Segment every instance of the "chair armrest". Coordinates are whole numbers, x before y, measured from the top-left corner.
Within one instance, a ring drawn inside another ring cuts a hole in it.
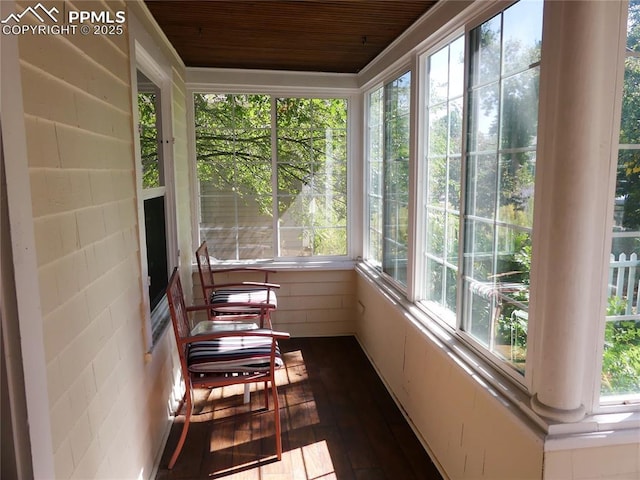
[[[222,269],[212,268],[210,270],[211,274],[215,276],[216,274],[221,273],[232,273],[230,274],[246,272],[253,273],[264,273],[264,283],[268,283],[269,279],[269,274],[274,274],[278,272],[275,270],[267,269],[259,267],[232,267],[230,268],[220,268]]]
[[[211,309],[211,305],[201,304],[200,305],[196,305],[186,306],[186,310],[187,312],[200,311],[206,311]]]
[[[262,268],[258,267],[235,267],[231,268],[221,268],[223,269],[213,268],[211,270],[214,274],[217,273],[242,272],[243,271],[259,272],[270,273],[277,273],[277,270],[267,269]]]
[[[208,290],[216,290],[228,287],[259,287],[263,288],[272,289],[280,288],[280,285],[271,283],[263,282],[254,282],[246,281],[244,282],[228,283],[212,285],[208,284],[204,284],[204,288]]]
[[[202,305],[194,305],[186,307],[186,312],[199,311],[205,311],[210,310],[223,312],[228,311],[229,307],[235,308],[236,307],[240,307],[249,308],[253,310],[258,309],[264,313],[271,309],[275,309],[277,305],[265,303],[237,302],[231,302],[218,305],[214,304]]]
[[[213,333],[193,336],[183,337],[179,340],[181,344],[188,344],[197,342],[201,342],[219,339],[229,337],[263,337],[275,339],[277,340],[290,338],[290,334],[287,332],[276,331],[268,329],[255,329],[253,330],[247,330],[239,331],[235,330],[221,331]]]

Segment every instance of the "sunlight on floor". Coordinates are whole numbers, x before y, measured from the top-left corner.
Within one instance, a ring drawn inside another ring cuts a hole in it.
[[[303,447],[284,452],[282,462],[268,463],[261,461],[251,461],[244,464],[238,464],[226,470],[220,470],[211,475],[212,478],[225,478],[226,480],[239,479],[263,480],[273,478],[280,478],[285,469],[289,474],[290,480],[332,480],[337,478],[327,443],[326,441],[320,441]]]

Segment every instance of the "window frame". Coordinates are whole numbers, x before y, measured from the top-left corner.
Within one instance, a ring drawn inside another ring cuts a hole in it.
[[[606,395],[602,393],[602,380],[605,346],[605,330],[608,323],[617,320],[609,318],[603,311],[599,333],[603,334],[599,338],[596,367],[598,374],[598,379],[595,383],[592,395],[592,403],[594,413],[628,412],[628,405],[640,406],[640,391],[629,393]],[[624,99],[625,81],[623,72],[621,84],[617,93],[620,97],[619,116],[620,124],[618,129],[615,133],[616,137],[613,142],[617,147],[617,162],[622,151],[640,151],[640,144],[627,144],[619,142],[622,125],[622,106]],[[623,45],[625,50],[621,55],[625,64],[627,59],[632,58],[636,59],[640,66],[640,51],[630,50],[627,46],[628,33],[625,32]],[[613,249],[613,241],[616,236],[612,229],[608,233],[610,240],[610,250]],[[610,288],[606,278],[602,278],[603,285],[608,293]],[[631,1],[627,6],[627,16],[631,9]],[[638,317],[638,313],[631,316]]]
[[[424,248],[426,240],[427,221],[425,213],[426,203],[427,173],[426,156],[429,147],[424,134],[428,128],[427,108],[429,92],[423,87],[428,79],[428,58],[463,36],[464,70],[462,102],[462,116],[463,120],[467,118],[467,79],[468,75],[467,54],[467,31],[463,28],[456,28],[445,37],[417,55],[419,63],[418,74],[419,81],[418,86],[418,120],[417,175],[416,202],[420,207],[417,213],[416,245]],[[416,266],[415,301],[418,306],[435,318],[447,328],[453,331],[458,331],[460,319],[459,311],[461,299],[461,292],[459,286],[462,266],[458,265],[456,279],[456,312],[445,312],[444,307],[427,304],[424,297],[425,289],[424,285],[427,269],[424,254],[416,249]],[[466,144],[463,139],[467,136],[467,122],[463,121],[460,157],[461,161],[460,176],[461,195],[459,208],[458,243],[458,262],[462,255],[462,223],[464,208],[462,193],[462,187],[465,180],[464,164],[463,160],[466,153]],[[450,320],[442,318],[443,315],[449,316]]]
[[[467,199],[466,192],[467,174],[466,169],[468,127],[469,117],[470,34],[472,30],[504,11],[517,2],[493,5],[478,12],[461,17],[457,27],[452,26],[447,32],[416,52],[418,63],[415,84],[418,89],[417,101],[412,102],[418,113],[418,125],[415,131],[419,141],[417,147],[417,185],[414,203],[420,207],[417,212],[415,242],[416,240],[415,261],[416,267],[414,288],[407,296],[413,295],[414,304],[440,325],[460,339],[471,350],[495,367],[524,391],[530,392],[532,388],[531,362],[525,362],[524,372],[519,372],[507,361],[500,358],[478,340],[462,328],[464,304],[464,290],[461,277],[464,273],[464,242],[465,236],[464,223]],[[429,57],[454,41],[463,35],[464,52],[463,109],[460,185],[461,191],[459,211],[459,227],[457,286],[457,311],[447,320],[443,318],[444,307],[441,309],[425,303],[423,295],[426,266],[422,252],[419,248],[423,248],[426,232],[425,198],[426,178],[425,151],[427,147],[423,133],[428,128],[426,112],[427,92],[424,87],[428,79],[427,64]]]
[[[142,223],[145,217],[144,208],[145,200],[164,197],[164,203],[167,267],[167,280],[171,271],[178,263],[177,222],[175,204],[175,182],[173,154],[172,101],[171,75],[168,67],[163,65],[152,56],[138,40],[132,40],[134,54],[131,61],[133,121],[134,129],[133,143],[136,162],[135,170],[137,206],[139,228],[138,235],[140,254],[142,300],[143,332],[146,352],[151,353],[158,341],[166,331],[170,322],[168,307],[164,309],[166,294],[156,307],[152,312],[148,284],[149,273],[147,261],[146,230]],[[142,72],[158,89],[160,97],[160,111],[156,112],[159,128],[158,136],[161,142],[161,150],[160,155],[162,164],[158,166],[162,174],[164,185],[147,189],[143,188],[143,172],[138,127],[139,121],[137,103],[138,92],[137,83],[137,71]],[[171,252],[176,252],[175,257]]]
[[[415,283],[400,289],[367,259],[369,246],[368,237],[370,229],[367,222],[363,230],[363,260],[356,268],[359,273],[380,288],[382,294],[401,310],[405,316],[437,344],[451,348],[452,358],[472,375],[477,376],[480,383],[490,385],[512,400],[525,415],[541,425],[550,425],[530,407],[533,391],[533,368],[539,355],[539,346],[535,343],[542,325],[533,318],[529,321],[528,330],[529,343],[524,376],[517,372],[493,355],[484,347],[459,334],[457,320],[455,329],[441,320],[437,312],[425,308],[420,301],[421,258],[417,249],[414,262],[417,269],[413,276]],[[424,69],[419,66],[422,56],[434,52],[461,33],[465,35],[465,49],[467,49],[469,31],[513,5],[515,1],[500,2],[478,2],[466,8],[444,26],[411,49],[403,58],[416,64],[411,80],[418,90],[412,97],[412,109],[416,112],[418,127],[413,133],[419,134],[424,124],[422,113],[424,90],[422,86]],[[622,428],[637,420],[639,403],[618,403],[614,405],[600,405],[599,366],[592,401],[586,400],[587,418],[594,420],[597,424],[611,426],[608,422],[613,421]],[[368,133],[368,95],[385,82],[395,72],[389,73],[400,60],[379,72],[363,85],[363,158],[362,175],[365,180],[368,174],[366,156],[369,142]],[[415,205],[420,215],[423,176],[421,171],[424,143],[412,140],[416,148],[415,176],[410,183],[416,186],[409,203]],[[410,241],[420,244],[423,218],[419,215],[415,221],[416,228]],[[597,417],[598,414],[621,413],[633,415],[631,420],[617,418]],[[367,219],[368,188],[366,184],[362,194],[363,218]],[[579,427],[569,423],[562,430],[567,433],[577,432]],[[533,258],[532,271],[541,269],[540,262]],[[588,386],[584,384],[584,392],[588,397],[591,381]],[[466,89],[463,105],[467,109]],[[465,121],[463,136],[466,137],[467,125]],[[469,70],[465,65],[465,77]],[[468,148],[465,141],[462,148]],[[469,61],[467,53],[465,63]],[[465,87],[469,83],[465,78]],[[536,151],[541,149],[538,143]],[[603,252],[608,258],[609,252]],[[543,8],[546,13],[546,3]]]
[[[414,178],[416,142],[415,130],[416,124],[415,94],[416,90],[416,68],[411,62],[403,62],[402,64],[385,75],[383,79],[363,90],[364,115],[363,154],[363,209],[364,213],[363,236],[363,261],[378,272],[385,280],[410,298],[413,290],[415,234],[416,229],[415,220],[416,207],[413,200],[415,196]],[[384,173],[386,161],[386,102],[385,87],[398,80],[406,74],[410,75],[409,123],[408,128],[409,135],[408,144],[408,209],[406,286],[384,271],[385,213],[385,177]],[[371,259],[370,253],[371,239],[370,211],[369,158],[370,134],[368,121],[371,110],[370,101],[371,95],[381,90],[381,133],[382,137],[381,178],[381,209],[379,213],[381,221],[380,243],[381,257],[379,264]]]

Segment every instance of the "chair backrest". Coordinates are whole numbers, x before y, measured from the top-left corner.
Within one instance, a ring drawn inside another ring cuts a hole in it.
[[[189,337],[191,329],[180,278],[178,268],[175,267],[171,276],[167,288],[167,295],[172,322],[175,335],[177,340],[184,338]],[[183,371],[186,367],[186,362],[187,348],[186,344],[181,344],[178,340],[178,347],[181,364],[183,364]]]
[[[214,276],[211,267],[208,249],[206,241],[203,241],[196,251],[195,253],[198,267],[199,275],[203,293],[204,300],[208,302],[208,298],[206,286],[214,287]]]

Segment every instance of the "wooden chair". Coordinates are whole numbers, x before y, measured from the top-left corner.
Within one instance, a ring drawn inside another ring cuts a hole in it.
[[[279,349],[277,340],[288,338],[290,334],[236,322],[231,322],[226,326],[207,321],[201,322],[191,329],[188,316],[190,312],[210,309],[210,305],[186,306],[178,270],[173,271],[167,289],[167,296],[186,390],[185,394],[186,416],[182,432],[175,450],[169,462],[168,468],[172,469],[183,447],[191,419],[193,404],[193,390],[197,388],[215,388],[230,385],[264,382],[265,409],[269,411],[269,394],[272,398],[275,421],[276,449],[277,460],[281,460],[282,452],[281,428],[277,389],[275,379],[275,370],[284,364]],[[265,304],[253,318],[261,325],[267,323],[264,318],[270,314],[269,307]],[[207,333],[194,335],[201,326]]]
[[[209,317],[212,321],[216,316],[231,313],[257,313],[265,306],[270,310],[277,309],[277,298],[274,290],[281,286],[269,282],[269,274],[273,274],[277,271],[256,267],[239,267],[219,269],[212,269],[210,258],[206,241],[203,241],[195,252],[203,295],[205,302],[215,307],[208,311]],[[215,283],[215,275],[226,274],[235,275],[240,273],[264,276],[262,281],[246,281]],[[248,305],[243,308],[239,308],[240,304]]]

